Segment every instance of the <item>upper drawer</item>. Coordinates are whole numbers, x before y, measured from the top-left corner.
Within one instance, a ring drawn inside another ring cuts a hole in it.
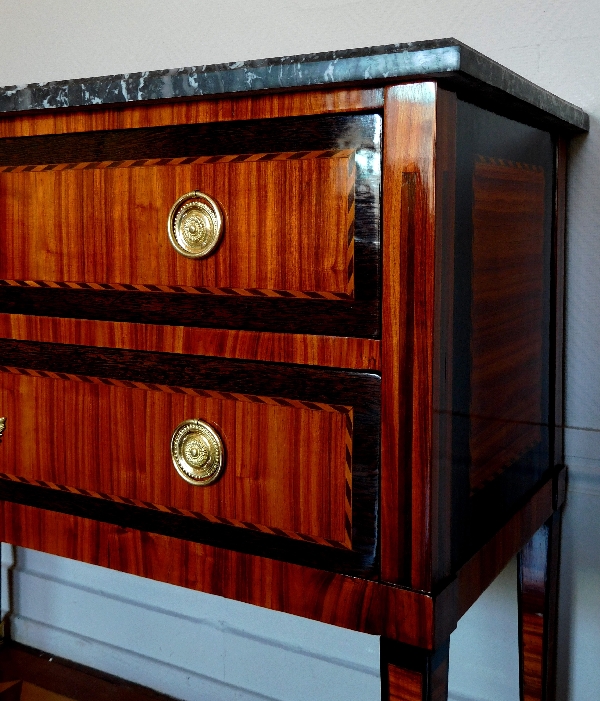
[[[373,337],[378,334],[380,153],[381,119],[377,114],[355,114],[162,127],[0,139],[0,293],[10,312],[211,327]],[[176,251],[169,241],[167,224],[172,206],[181,196],[201,190],[216,202],[224,221],[220,243],[207,257],[191,259]]]

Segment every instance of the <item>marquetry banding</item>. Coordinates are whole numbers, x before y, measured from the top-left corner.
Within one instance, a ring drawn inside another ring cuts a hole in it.
[[[349,180],[348,201],[348,236],[346,262],[348,280],[346,292],[282,290],[217,287],[199,287],[143,284],[82,282],[72,281],[0,280],[0,285],[4,286],[106,291],[110,290],[125,291],[153,292],[258,297],[321,299],[339,300],[352,298],[354,294],[354,240],[355,218],[355,189],[356,171],[354,149],[299,151],[190,157],[89,162],[9,166],[0,166],[0,173],[45,172],[143,167],[194,165],[225,163],[232,164],[250,162],[283,161],[348,158],[348,176]]]
[[[48,481],[31,479],[15,475],[0,473],[0,480],[21,483],[71,494],[90,497],[121,504],[143,508],[170,514],[188,517],[207,522],[247,529],[271,535],[285,536],[293,539],[345,550],[348,546],[337,541],[277,528],[271,528],[263,525],[245,522],[176,508],[119,496],[111,495],[54,483]]]
[[[13,173],[73,170],[81,170],[160,166],[198,165],[205,164],[298,160],[309,160],[319,158],[348,158],[354,153],[353,149],[338,150],[299,151],[220,155],[210,156],[167,158],[101,161],[95,162],[80,162],[10,166],[0,166],[0,172],[9,172]]]
[[[348,162],[348,178],[349,182],[348,201],[348,228],[347,251],[347,273],[348,277],[347,292],[352,297],[354,293],[354,243],[355,221],[355,198],[356,170],[355,157],[353,153]]]
[[[71,381],[130,389],[136,389],[174,394],[184,394],[220,400],[246,402],[254,404],[264,404],[283,408],[340,413],[346,416],[345,427],[345,489],[344,493],[345,511],[345,536],[343,544],[337,541],[300,534],[219,517],[191,512],[121,497],[116,497],[60,485],[17,477],[3,475],[4,478],[95,497],[193,517],[202,520],[256,530],[267,533],[285,536],[329,546],[351,549],[352,545],[352,462],[353,430],[353,408],[348,406],[245,394],[197,389],[99,377],[35,370],[0,365],[0,372],[37,378]]]
[[[128,389],[139,389],[147,391],[155,391],[173,394],[185,394],[221,400],[231,400],[289,408],[316,411],[325,411],[346,414],[352,412],[352,407],[315,402],[302,401],[283,398],[260,396],[183,387],[97,377],[84,375],[27,369],[7,366],[0,366],[0,372],[31,377],[82,382],[89,384],[108,385]]]
[[[352,542],[352,466],[353,444],[353,412],[351,411],[346,414],[346,447],[345,454],[346,458],[345,473],[345,524],[346,538],[345,545],[350,549]]]
[[[82,290],[110,291],[148,292],[153,293],[176,293],[206,295],[214,295],[256,297],[318,299],[344,300],[352,298],[352,294],[347,292],[305,291],[263,289],[225,288],[157,285],[151,284],[102,283],[30,280],[0,280],[0,286],[9,287]]]
[[[518,162],[510,160],[491,157],[478,154],[477,157],[479,163],[496,166],[510,167],[533,172],[543,173],[545,169],[541,166],[523,162]]]

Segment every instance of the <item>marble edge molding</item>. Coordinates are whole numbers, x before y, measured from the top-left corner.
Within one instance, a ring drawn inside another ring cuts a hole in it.
[[[0,88],[0,113],[114,104],[156,100],[290,89],[315,86],[355,85],[367,81],[383,83],[412,76],[455,79],[484,94],[502,92],[554,118],[565,128],[578,131],[588,131],[589,116],[581,109],[559,98],[455,39],[442,39],[265,59],[78,79]]]

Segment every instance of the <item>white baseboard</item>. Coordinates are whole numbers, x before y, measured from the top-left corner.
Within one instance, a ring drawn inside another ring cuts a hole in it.
[[[265,699],[287,701],[378,701],[380,697],[379,660],[379,638],[342,629],[208,595],[24,549],[17,549],[12,577],[14,594],[10,633],[16,641],[133,681],[186,701],[257,701]]]

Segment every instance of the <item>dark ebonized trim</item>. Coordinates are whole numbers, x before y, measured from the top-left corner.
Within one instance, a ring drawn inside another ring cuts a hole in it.
[[[164,325],[257,331],[274,331],[286,333],[379,338],[379,302],[290,298],[237,297],[165,293],[156,294],[133,291],[107,291],[4,287],[0,287],[0,307],[4,313]]]
[[[264,396],[278,396],[306,401],[374,408],[376,403],[368,390],[379,386],[380,376],[375,373],[300,365],[231,359],[185,354],[175,354],[123,349],[0,339],[0,365],[36,370],[67,373],[209,390]]]
[[[433,659],[435,667],[435,662],[439,656],[447,656],[449,642],[445,642],[436,651],[432,651],[410,645],[386,638],[382,636],[380,642],[380,653],[382,672],[384,667],[388,664],[392,664],[405,669],[421,673],[426,674]]]
[[[378,113],[271,119],[92,132],[0,139],[0,164],[13,166],[81,161],[121,160],[270,152],[309,151],[346,148],[356,149],[355,219],[354,232],[354,301],[331,300],[173,294],[130,291],[2,287],[0,291],[0,306],[7,313],[213,328],[375,338],[379,336],[381,151],[382,119]],[[348,232],[338,232],[345,238]]]
[[[393,701],[390,693],[389,664],[407,671],[419,673],[421,679],[421,691],[419,701],[440,701],[447,698],[449,651],[449,639],[445,641],[434,651],[419,648],[382,637],[380,644],[380,657],[382,700]],[[411,692],[410,697],[416,701],[416,697]],[[394,694],[394,699],[400,698]],[[409,698],[403,694],[402,698]]]
[[[457,104],[457,164],[454,257],[453,367],[452,494],[452,562],[455,569],[463,565],[494,532],[513,514],[522,497],[543,480],[552,466],[549,459],[550,443],[549,421],[551,417],[553,399],[551,389],[554,383],[554,359],[550,354],[549,338],[554,296],[551,280],[554,173],[555,146],[551,135],[485,111],[475,105],[459,100]],[[474,165],[480,156],[527,164],[544,169],[545,178],[544,271],[544,302],[542,328],[549,330],[544,334],[541,358],[541,441],[481,488],[471,495],[470,419],[472,396],[472,340],[473,210],[474,204],[473,179]]]
[[[469,517],[470,529],[464,556],[465,560],[479,550],[508,520],[526,500],[523,496],[533,494],[554,472],[556,468],[551,467],[547,461],[547,449],[540,445],[536,445],[519,459],[505,469],[492,481],[483,488],[471,496],[469,503]],[[540,472],[539,464],[546,460],[547,468]]]
[[[254,530],[207,522],[194,518],[104,500],[11,481],[0,480],[0,500],[12,502],[113,524],[125,528],[130,528],[272,559],[286,561],[330,571],[358,575],[372,574],[374,559],[359,553],[310,543],[281,536],[266,534]]]
[[[270,396],[348,406],[354,409],[352,469],[352,551],[344,550],[229,526],[203,522],[195,518],[159,512],[152,510],[15,482],[0,481],[0,499],[49,509],[235,550],[312,566],[331,571],[376,576],[380,434],[380,376],[374,373],[261,362],[251,362],[198,356],[8,340],[0,340],[0,364],[6,366],[192,388],[264,396]]]
[[[295,152],[362,148],[372,150],[377,148],[376,122],[381,118],[371,114],[344,115],[337,114],[300,117],[263,119],[110,130],[6,138],[0,139],[0,166],[26,166],[65,163],[174,158],[256,153]]]

